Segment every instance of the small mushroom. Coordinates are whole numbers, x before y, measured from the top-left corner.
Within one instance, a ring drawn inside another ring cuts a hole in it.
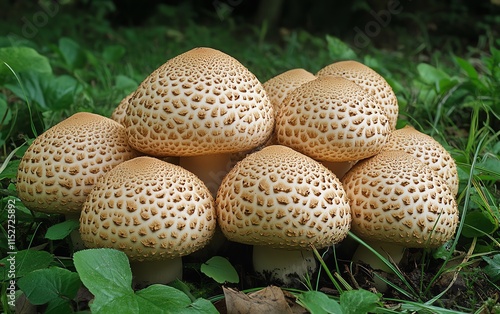
[[[98,178],[117,165],[127,160],[137,156],[137,152],[128,145],[126,132],[124,127],[111,119],[90,113],[81,112],[75,114],[52,127],[35,139],[26,151],[20,162],[17,174],[17,182],[16,186],[19,199],[31,210],[48,213],[64,214],[67,219],[78,219],[83,204]],[[75,248],[79,248],[77,232],[72,235]]]
[[[327,163],[346,162],[350,164],[358,160],[370,157],[381,151],[390,133],[390,128],[387,117],[382,109],[365,90],[353,82],[340,77],[323,76],[302,85],[289,93],[283,102],[276,120],[276,131],[278,143],[292,148],[310,157],[322,162],[335,172],[335,168]],[[336,173],[340,178],[348,168]]]
[[[169,60],[144,80],[130,100],[125,119],[130,145],[140,151],[152,156],[160,157],[169,156],[180,156],[180,165],[199,176],[215,195],[221,180],[231,167],[230,154],[250,150],[264,143],[270,136],[274,126],[274,116],[272,106],[261,83],[250,71],[234,58],[218,50],[203,47],[193,49]]]
[[[321,69],[316,75],[319,77],[327,75],[343,77],[354,82],[368,92],[380,106],[384,111],[389,121],[390,129],[393,130],[396,128],[399,110],[398,101],[396,96],[388,82],[378,73],[369,67],[359,62],[351,60],[346,60],[333,63]]]
[[[272,145],[249,155],[236,165],[223,180],[216,198],[216,207],[219,225],[225,236],[232,241],[253,246],[253,263],[256,272],[267,275],[273,280],[279,281],[285,285],[294,285],[316,269],[315,259],[311,251],[311,246],[320,249],[338,243],[344,239],[349,229],[351,217],[347,198],[338,178],[325,167],[312,159],[287,147],[279,145]]]
[[[288,94],[291,91],[295,89],[303,84],[316,79],[315,75],[301,68],[295,68],[297,69],[292,69],[275,76],[263,83],[263,86],[266,91],[269,98],[273,107],[275,115],[279,112],[279,108],[281,107],[281,104]]]
[[[437,174],[445,180],[452,191],[453,195],[457,195],[459,186],[459,181],[456,163],[450,154],[440,143],[430,136],[419,131],[408,125],[403,128],[393,131],[390,136],[383,150],[401,150],[412,155],[417,158],[432,169],[437,172]]]
[[[90,248],[114,248],[125,252],[130,260],[136,284],[142,286],[154,283],[167,283],[177,278],[182,279],[182,257],[200,249],[208,243],[214,232],[216,224],[216,218],[213,198],[201,180],[193,174],[179,166],[168,163],[152,157],[143,156],[130,160],[119,165],[102,177],[98,181],[84,204],[80,219],[80,233],[85,245]]]
[[[398,263],[402,256],[405,248],[432,248],[442,245],[453,237],[458,223],[459,214],[456,201],[452,192],[446,182],[429,167],[413,156],[402,151],[383,151],[377,155],[359,162],[342,178],[342,183],[348,197],[352,214],[352,231],[384,256],[391,255],[388,259]],[[376,269],[388,271],[387,267],[363,246],[360,245],[352,260],[362,260]],[[386,288],[376,281],[380,291]]]
[[[128,106],[128,104],[134,93],[135,92],[132,92],[122,99],[118,105],[113,111],[110,118],[124,126],[124,121],[126,114],[126,110]]]

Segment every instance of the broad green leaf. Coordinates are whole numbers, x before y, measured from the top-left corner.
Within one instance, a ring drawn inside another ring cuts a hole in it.
[[[123,252],[112,249],[89,249],[76,252],[73,258],[75,267],[83,283],[95,297],[92,306],[92,311],[98,311],[102,307],[114,300],[118,298],[133,298],[134,292],[132,288],[132,274],[127,256]]]
[[[476,237],[480,237],[486,234],[490,234],[498,228],[498,223],[494,219],[488,212],[475,210],[475,211],[468,212],[465,218],[464,225],[462,232],[462,235],[469,238]]]
[[[64,37],[59,40],[58,48],[67,66],[72,70],[83,67],[85,63],[86,59],[85,54],[83,50],[78,43],[68,38]]]
[[[340,295],[340,305],[342,308],[344,314],[361,314],[374,312],[377,307],[380,300],[380,296],[369,291],[360,289],[361,290],[352,290],[346,291]]]
[[[239,281],[238,273],[228,260],[226,258],[218,256],[214,256],[208,260],[208,261],[201,265],[201,272],[208,276],[212,278],[219,283],[223,283],[227,282],[234,283],[238,283]]]
[[[111,63],[118,63],[123,56],[125,55],[126,51],[125,47],[124,47],[120,45],[112,45],[105,47],[105,48],[103,52],[103,57],[106,62]]]
[[[122,75],[118,75],[116,76],[115,87],[116,89],[125,91],[127,94],[132,92],[137,89],[138,85],[138,83],[132,79],[126,76]]]
[[[23,72],[28,70],[34,72],[46,73],[50,74],[52,71],[48,58],[39,54],[37,51],[32,48],[26,47],[8,47],[4,48],[0,48],[0,83],[7,77],[12,75],[11,71],[4,63],[6,63],[17,73]]]
[[[450,76],[445,72],[430,65],[425,63],[422,63],[417,66],[417,70],[422,81],[428,84],[435,85],[433,84],[438,84],[442,80],[450,80]]]
[[[317,291],[308,291],[299,295],[297,299],[297,303],[305,308],[310,312],[314,314],[322,314],[326,313],[339,314],[344,314],[343,310],[339,303],[334,300],[330,298],[325,294],[321,292]]]
[[[218,314],[219,312],[211,302],[205,299],[201,298],[197,299],[191,304],[186,308],[178,311],[174,314]]]
[[[13,279],[13,277],[18,278],[22,277],[31,272],[40,269],[47,268],[54,259],[53,255],[45,251],[28,250],[19,251],[12,255],[6,257],[0,260],[0,265],[5,265],[0,267],[0,278],[4,278],[2,279],[5,280]],[[8,272],[13,269],[10,267],[14,267],[14,271]]]
[[[483,268],[483,270],[494,282],[499,281],[500,281],[500,254],[496,254],[495,256],[489,257],[483,256],[483,260],[489,264],[487,266]]]
[[[458,65],[463,69],[470,79],[477,80],[479,77],[478,73],[472,64],[468,62],[468,61],[464,59],[459,57],[456,57],[454,58]]]
[[[63,239],[69,235],[72,231],[78,229],[79,227],[79,221],[74,219],[70,219],[60,223],[53,225],[47,229],[47,231],[44,237],[50,240],[59,240]]]
[[[161,285],[157,284],[155,285],[151,285],[144,289],[137,291],[136,295],[138,299],[139,310],[155,309],[155,312],[159,312],[163,311],[167,309],[173,312],[177,313],[177,309],[178,310],[188,307],[191,302],[188,296],[179,290],[169,286]]]
[[[81,284],[78,274],[62,268],[56,267],[51,267],[53,268],[40,269],[29,273],[18,281],[19,288],[23,291],[32,304],[39,305],[44,304],[59,299],[63,300],[67,302],[75,297]]]
[[[329,53],[331,59],[336,60],[346,60],[357,59],[357,56],[355,52],[345,43],[341,40],[339,38],[327,35],[326,37],[327,45]]]

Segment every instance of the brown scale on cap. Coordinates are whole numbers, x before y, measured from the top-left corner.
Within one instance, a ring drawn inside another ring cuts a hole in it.
[[[219,224],[223,232],[229,240],[241,243],[291,249],[310,249],[311,244],[319,249],[339,242],[347,235],[351,221],[349,205],[339,180],[326,168],[316,161],[287,147],[274,144],[248,156],[237,164],[224,179],[217,195],[216,202]]]
[[[383,150],[401,150],[414,156],[437,172],[437,174],[445,180],[452,191],[453,195],[457,195],[459,186],[459,182],[456,163],[449,153],[440,143],[430,136],[418,131],[409,125],[403,128],[392,132]]]
[[[189,254],[205,246],[211,238],[215,229],[216,219],[213,199],[206,187],[195,175],[180,167],[151,157],[138,157],[121,164],[99,179],[84,205],[80,220],[80,231],[82,239],[87,247],[92,248],[106,247],[118,249],[125,252],[132,261],[171,259]]]
[[[360,162],[353,167],[342,179],[343,185],[349,199],[352,213],[352,231],[363,239],[398,244],[405,247],[436,247],[451,239],[455,233],[458,222],[458,215],[457,204],[453,195],[447,184],[430,168],[411,155],[401,151],[385,151],[373,157]]]
[[[195,48],[168,61],[143,81],[130,101],[125,122],[131,146],[145,153],[155,156],[196,156],[208,154],[231,153],[250,149],[258,146],[267,140],[273,130],[274,116],[271,104],[262,85],[252,73],[238,61],[225,53],[209,48]]]
[[[19,165],[16,185],[19,197],[28,208],[43,212],[68,214],[80,212],[82,205],[98,178],[117,165],[138,155],[128,144],[125,128],[111,119],[94,114],[81,112],[75,114],[49,129],[34,140],[25,153]]]
[[[377,154],[383,147],[390,132],[388,120],[380,106],[360,87],[351,81],[340,77],[324,76],[304,84],[289,93],[282,105],[276,121],[276,130],[278,142],[320,161],[338,162],[359,160]]]
[[[128,104],[134,93],[135,92],[132,92],[120,101],[119,105],[116,107],[112,113],[111,118],[112,119],[124,126],[124,122],[126,114],[126,110],[128,106]]]
[[[397,98],[391,87],[384,78],[371,68],[359,62],[351,60],[336,62],[325,67],[316,73],[318,77],[327,75],[343,77],[356,83],[368,92],[382,108],[385,112],[389,120],[389,125],[393,131],[396,127],[399,110]]]
[[[317,78],[313,74],[305,70],[306,69],[296,68],[282,73],[270,79],[263,84],[264,89],[265,89],[270,100],[273,106],[275,116],[278,112],[281,104],[289,92],[304,84]]]

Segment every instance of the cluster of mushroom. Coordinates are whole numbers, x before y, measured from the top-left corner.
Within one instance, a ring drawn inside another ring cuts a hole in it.
[[[133,270],[136,276],[144,276],[144,282],[168,281],[181,276],[180,257],[195,252],[208,244],[214,235],[217,225],[228,240],[255,246],[253,259],[256,272],[279,278],[283,284],[294,284],[317,267],[311,248],[321,249],[342,242],[350,229],[364,239],[413,247],[436,246],[448,241],[454,234],[459,219],[455,198],[458,188],[455,162],[438,142],[410,127],[395,130],[398,114],[397,99],[388,83],[373,70],[355,61],[344,61],[331,64],[314,75],[302,69],[294,69],[281,74],[262,84],[248,69],[231,56],[212,48],[196,48],[169,60],[145,79],[136,91],[124,98],[110,119],[86,113],[78,113],[45,132],[29,147],[19,166],[17,185],[20,199],[33,210],[79,215],[81,237],[86,247],[114,247],[127,253],[133,265],[147,265]],[[177,271],[162,278],[159,271],[148,265],[146,260]]]

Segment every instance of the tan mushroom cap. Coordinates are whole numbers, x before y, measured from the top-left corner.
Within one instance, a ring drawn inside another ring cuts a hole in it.
[[[49,129],[34,140],[25,153],[19,164],[16,187],[20,198],[27,207],[33,210],[49,213],[79,213],[84,202],[98,178],[117,165],[129,159],[136,157],[137,153],[128,145],[126,132],[124,127],[111,119],[94,114],[81,112],[75,114]]]
[[[276,131],[278,143],[292,148],[317,160],[333,162],[352,161],[358,160],[372,156],[381,151],[390,132],[388,120],[380,106],[369,96],[367,92],[353,82],[340,77],[324,76],[304,84],[289,93],[283,103],[276,120]]]
[[[303,84],[316,79],[315,75],[301,68],[295,68],[297,69],[292,69],[275,76],[262,84],[266,91],[270,101],[272,103],[275,115],[278,113],[281,104],[289,92],[295,89]]]
[[[216,197],[216,205],[219,225],[224,234],[229,240],[245,244],[269,246],[273,248],[302,249],[309,250],[311,244],[319,249],[339,242],[344,239],[350,227],[350,211],[347,199],[339,180],[326,168],[318,162],[287,147],[274,144],[248,156],[237,164],[224,179]]]
[[[143,81],[133,96],[129,104],[125,121],[131,146],[142,152],[155,156],[196,156],[208,154],[230,153],[240,151],[249,150],[265,142],[271,134],[274,124],[274,115],[272,106],[261,83],[250,71],[234,58],[220,51],[209,48],[195,48],[168,61]]]
[[[215,230],[216,218],[213,198],[203,183],[195,175],[179,166],[173,165],[155,158],[144,156],[124,162],[99,179],[84,205],[80,219],[80,231],[82,239],[87,247],[92,248],[106,247],[121,250],[133,261],[171,259],[189,254],[205,246],[211,238]]]
[[[457,204],[453,195],[447,184],[429,167],[411,155],[401,151],[385,151],[373,157],[362,161],[357,164],[341,179],[351,205],[352,217],[352,232],[364,239],[396,244],[406,247],[436,247],[451,239],[455,233],[458,222],[458,214]]]
[[[403,128],[393,131],[390,136],[383,150],[401,150],[412,155],[417,158],[425,164],[431,167],[441,177],[445,180],[452,191],[453,195],[457,195],[459,186],[459,181],[456,163],[450,154],[440,143],[430,136],[419,131],[408,125]]]
[[[128,106],[128,104],[134,93],[135,92],[132,92],[121,100],[117,107],[114,110],[111,115],[111,119],[121,124],[122,125],[124,125],[124,122],[126,114],[126,110]]]
[[[385,112],[389,120],[389,125],[393,131],[396,127],[399,111],[398,100],[392,88],[382,76],[369,67],[359,62],[350,60],[333,63],[321,69],[316,75],[321,76],[330,75],[343,77],[354,82],[367,91],[377,102]]]

